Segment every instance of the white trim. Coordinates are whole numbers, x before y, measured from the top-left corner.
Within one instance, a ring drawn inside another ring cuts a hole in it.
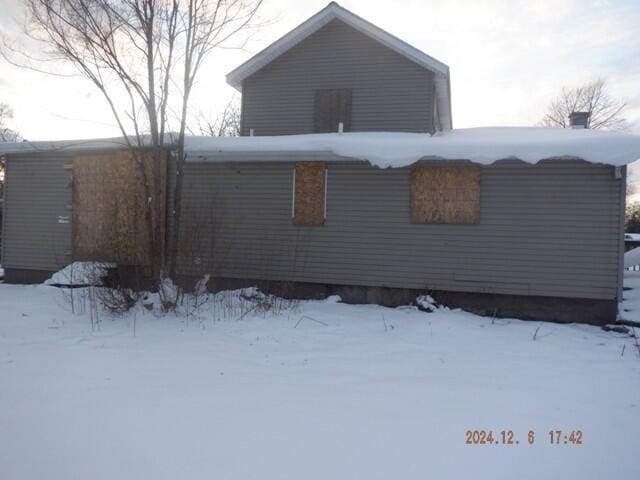
[[[328,185],[328,169],[329,168],[325,167],[324,172],[324,196],[323,215],[325,222],[327,218],[327,207]],[[296,198],[295,194],[296,188],[296,171],[295,164],[293,168],[292,189],[292,197],[291,218],[295,220],[295,204]]]
[[[265,66],[334,19],[339,19],[359,31],[421,66],[435,73],[436,81],[436,95],[442,117],[441,122],[443,129],[447,130],[451,129],[449,67],[445,64],[419,50],[351,12],[332,1],[328,6],[289,32],[266,48],[226,75],[227,83],[242,92],[242,81]]]
[[[451,98],[450,85],[450,79],[449,75],[445,76],[436,74],[434,79],[435,91],[435,102],[437,105],[441,131],[452,130]]]
[[[438,102],[434,100],[433,105],[433,122],[434,132],[438,132],[442,131],[442,125],[439,112],[438,106]]]
[[[324,192],[324,219],[326,222],[327,216],[327,198],[328,194],[327,190],[328,184],[328,169],[326,166],[324,172],[325,173]]]
[[[449,74],[449,67],[445,64],[419,50],[349,11],[336,3],[332,2],[322,10],[298,26],[247,61],[226,75],[227,83],[240,90],[242,81],[318,30],[334,19],[338,19],[376,40],[400,54],[426,68],[446,76]]]
[[[291,214],[291,218],[294,219],[295,217],[295,199],[296,179],[296,173],[295,164],[293,168],[292,187],[292,201]]]

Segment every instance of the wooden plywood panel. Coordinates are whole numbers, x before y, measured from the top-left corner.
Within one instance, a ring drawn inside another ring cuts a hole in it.
[[[429,166],[419,165],[412,168],[411,175],[411,217],[413,223],[460,224],[477,224],[480,220],[480,166]]]
[[[159,225],[160,237],[164,238],[166,211],[166,157],[163,157],[158,168],[154,169],[151,154],[138,152],[137,156],[127,150],[105,154],[77,156],[73,161],[73,260],[96,260],[113,262],[125,265],[150,265],[149,231],[145,217],[145,197],[144,178],[153,183],[154,175],[158,176],[162,191],[159,206],[160,212],[156,211],[154,216]],[[140,160],[144,163],[144,176],[140,167]]]
[[[314,100],[314,133],[326,133],[337,132],[339,128],[339,123],[343,122],[343,131],[348,132],[351,126],[351,113],[352,93],[350,89],[323,89],[316,90]]]
[[[351,124],[354,131],[376,131],[429,132],[433,130],[432,120],[433,104],[433,73],[342,22],[333,21],[271,62],[268,68],[262,69],[245,79],[243,86],[243,116],[242,125],[243,135],[249,135],[251,128],[258,135],[277,135],[311,133],[315,131],[313,98],[310,99],[310,89],[353,88],[353,98]],[[327,131],[336,132],[337,124]]]
[[[293,217],[295,225],[320,225],[324,224],[325,218],[325,183],[326,167],[325,162],[319,162],[297,162],[295,166],[295,174],[294,213]]]
[[[617,216],[611,219],[625,186],[613,177],[610,166],[575,161],[543,162],[533,165],[511,160],[481,167],[481,222],[476,225],[436,224],[411,224],[410,211],[411,169],[379,169],[363,162],[337,161],[332,154],[320,153],[303,160],[325,160],[329,166],[327,220],[322,227],[301,227],[292,223],[293,166],[301,159],[299,152],[228,152],[219,158],[220,162],[186,162],[184,209],[196,212],[208,212],[214,203],[224,223],[220,229],[219,218],[198,217],[201,238],[209,239],[200,262],[184,264],[182,273],[200,277],[209,271],[220,277],[409,288],[453,289],[474,292],[480,286],[495,293],[615,299],[619,235]],[[242,176],[225,162],[242,161]],[[576,238],[580,238],[580,248],[576,248]]]

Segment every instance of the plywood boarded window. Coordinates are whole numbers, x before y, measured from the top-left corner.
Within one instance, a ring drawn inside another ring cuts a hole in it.
[[[308,162],[296,162],[293,174],[293,202],[292,213],[294,225],[323,225],[326,217],[326,199],[327,171],[325,162],[315,161]]]
[[[142,171],[138,160],[144,164],[145,176],[151,183],[156,176],[160,187],[161,197],[156,204],[160,211],[154,209],[153,217],[159,224],[154,227],[162,241],[165,234],[166,176],[167,164],[165,155],[158,164],[154,162],[149,153],[138,153],[137,157],[128,150],[101,154],[77,156],[73,160],[73,260],[93,260],[113,262],[124,265],[150,265],[151,259],[149,248],[149,231],[145,217],[145,205],[146,199]]]
[[[477,224],[480,220],[480,166],[437,166],[417,165],[411,169],[411,218],[413,223],[456,224]]]
[[[351,117],[351,107],[352,93],[350,89],[324,89],[315,91],[314,108],[314,133],[325,133],[338,132],[339,124],[343,123],[343,131],[347,132],[350,131]]]

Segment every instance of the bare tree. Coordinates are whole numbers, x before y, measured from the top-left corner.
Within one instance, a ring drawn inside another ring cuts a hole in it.
[[[20,140],[20,135],[14,130],[13,130],[5,123],[13,118],[13,113],[12,109],[8,105],[4,103],[0,103],[0,142],[15,142]]]
[[[0,142],[16,142],[21,140],[21,136],[14,130],[8,127],[7,121],[13,119],[13,110],[5,103],[0,103]],[[5,169],[5,164],[4,159],[0,157],[0,200],[2,200],[4,193]],[[2,206],[0,203],[0,231],[2,227]]]
[[[201,135],[219,137],[232,136],[240,136],[240,127],[241,115],[240,102],[238,98],[234,96],[226,105],[216,118],[212,120],[200,115],[197,120],[197,132]]]
[[[148,201],[145,207],[145,219],[149,235],[149,249],[154,278],[159,281],[165,276],[175,276],[182,197],[182,183],[185,155],[185,131],[191,93],[202,66],[215,48],[228,46],[229,42],[256,25],[255,18],[263,0],[25,0],[31,16],[26,31],[31,41],[43,43],[47,63],[42,63],[5,42],[3,53],[13,64],[52,73],[51,60],[61,60],[73,66],[78,73],[89,80],[104,97],[122,134],[138,165]],[[173,204],[170,208],[174,227],[165,252],[160,230],[162,191],[160,167],[165,148],[169,144],[176,149],[176,171]],[[144,148],[152,157],[151,173],[145,165]],[[169,134],[170,128],[177,131],[177,137]],[[169,118],[174,111],[177,118]]]
[[[569,121],[569,115],[573,112],[590,112],[588,128],[624,131],[630,127],[624,116],[624,112],[627,106],[625,102],[614,98],[609,93],[606,81],[601,78],[591,82],[575,88],[563,88],[559,96],[551,102],[548,112],[543,118],[541,123],[546,126],[566,128],[570,126]]]
[[[629,182],[628,181],[626,188],[626,193],[627,197],[635,194],[638,192],[638,188],[637,184]]]

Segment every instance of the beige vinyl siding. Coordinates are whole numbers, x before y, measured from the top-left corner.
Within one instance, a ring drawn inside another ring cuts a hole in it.
[[[352,89],[351,116],[351,131],[390,131],[429,132],[433,130],[433,73],[427,70],[340,21],[334,20],[245,80],[242,86],[242,135],[249,135],[252,128],[255,135],[275,135],[314,133],[314,105],[315,91],[321,89]]]

